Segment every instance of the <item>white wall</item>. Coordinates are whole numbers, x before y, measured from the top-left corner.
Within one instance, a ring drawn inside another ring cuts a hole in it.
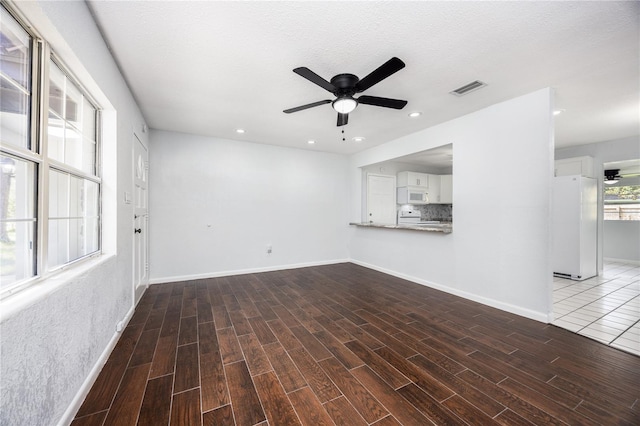
[[[545,89],[491,107],[353,155],[350,162],[350,220],[356,222],[361,220],[360,194],[362,190],[361,167],[453,142],[454,173],[453,178],[455,215],[452,234],[431,233],[352,227],[349,247],[351,258],[356,262],[535,319],[547,321],[551,311],[550,222],[550,192],[553,169],[552,91]]]
[[[150,189],[151,281],[158,282],[223,275],[242,272],[276,269],[293,266],[342,261],[348,258],[347,247],[348,214],[347,157],[339,155],[163,131],[152,131],[150,145]],[[267,256],[266,247],[270,243],[274,252]]]
[[[124,191],[132,191],[132,140],[134,130],[142,128],[143,117],[117,68],[84,2],[34,2],[17,2],[24,16],[51,44],[55,51],[105,109],[105,137],[103,145],[104,168],[103,173],[103,239],[104,255],[42,282],[32,288],[2,302],[0,322],[0,425],[52,425],[60,422],[65,423],[74,415],[95,367],[100,368],[101,357],[114,341],[116,324],[124,318],[132,307],[132,257],[131,244],[133,232],[132,220],[133,214],[132,206],[122,203]],[[146,143],[146,134],[140,134],[141,139]]]
[[[613,221],[609,220],[604,222],[604,231],[603,235],[604,245],[604,259],[624,260],[636,263],[640,263],[640,221]]]
[[[591,156],[594,160],[594,172],[598,179],[598,206],[599,212],[598,235],[598,270],[600,274],[603,269],[603,258],[623,259],[636,261],[640,259],[638,252],[638,241],[640,237],[636,223],[629,222],[608,226],[609,221],[603,221],[603,185],[604,163],[636,159],[640,159],[640,136],[635,136],[626,138],[575,146],[555,150],[555,159],[560,159],[584,156]],[[621,253],[619,248],[630,248],[625,257],[618,257]]]

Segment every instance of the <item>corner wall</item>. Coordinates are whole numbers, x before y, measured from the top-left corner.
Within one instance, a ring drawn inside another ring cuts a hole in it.
[[[150,187],[151,283],[164,282],[344,261],[348,258],[347,245],[347,156],[179,133],[153,130],[151,134],[150,151]],[[272,253],[267,255],[267,245],[272,245]]]
[[[551,296],[552,274],[550,263],[550,200],[553,169],[553,126],[551,89],[545,89],[491,107],[353,155],[350,162],[350,220],[360,222],[362,215],[361,194],[362,188],[361,167],[453,142],[453,196],[454,202],[453,233],[447,234],[353,227],[350,231],[350,253],[353,261],[483,303],[540,321],[548,321],[551,314]]]

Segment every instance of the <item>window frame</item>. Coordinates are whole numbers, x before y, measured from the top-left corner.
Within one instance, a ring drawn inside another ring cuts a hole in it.
[[[28,133],[29,148],[25,148],[9,144],[1,144],[0,149],[2,153],[34,164],[35,172],[34,190],[36,227],[35,228],[33,264],[33,276],[7,285],[6,289],[0,289],[0,300],[6,299],[61,272],[69,269],[89,259],[103,255],[103,229],[102,130],[102,108],[89,91],[66,65],[41,35],[9,4],[2,2],[0,7],[4,8],[31,38],[30,48],[31,84],[30,114]],[[54,170],[96,183],[98,188],[97,193],[97,250],[52,268],[49,264],[49,212],[50,170]],[[67,79],[71,81],[95,110],[94,122],[95,126],[95,155],[93,163],[95,174],[91,174],[72,166],[48,157],[49,91],[50,63],[52,62],[57,66]]]

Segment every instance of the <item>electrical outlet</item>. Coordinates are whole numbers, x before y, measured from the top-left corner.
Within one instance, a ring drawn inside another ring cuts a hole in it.
[[[266,252],[267,254],[271,254],[272,252],[272,245],[270,244],[268,244],[266,248]]]

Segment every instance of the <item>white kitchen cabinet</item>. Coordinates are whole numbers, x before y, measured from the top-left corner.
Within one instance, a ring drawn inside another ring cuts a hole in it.
[[[556,160],[555,163],[555,176],[566,176],[579,175],[585,177],[595,178],[594,173],[593,158],[589,156],[578,157]]]
[[[412,186],[429,189],[429,174],[424,173],[404,171],[397,173],[397,187]]]
[[[429,189],[427,190],[428,195],[429,203],[434,204],[439,203],[440,195],[440,176],[436,175],[428,174]]]
[[[438,202],[442,204],[452,204],[452,175],[440,175],[440,192]]]

